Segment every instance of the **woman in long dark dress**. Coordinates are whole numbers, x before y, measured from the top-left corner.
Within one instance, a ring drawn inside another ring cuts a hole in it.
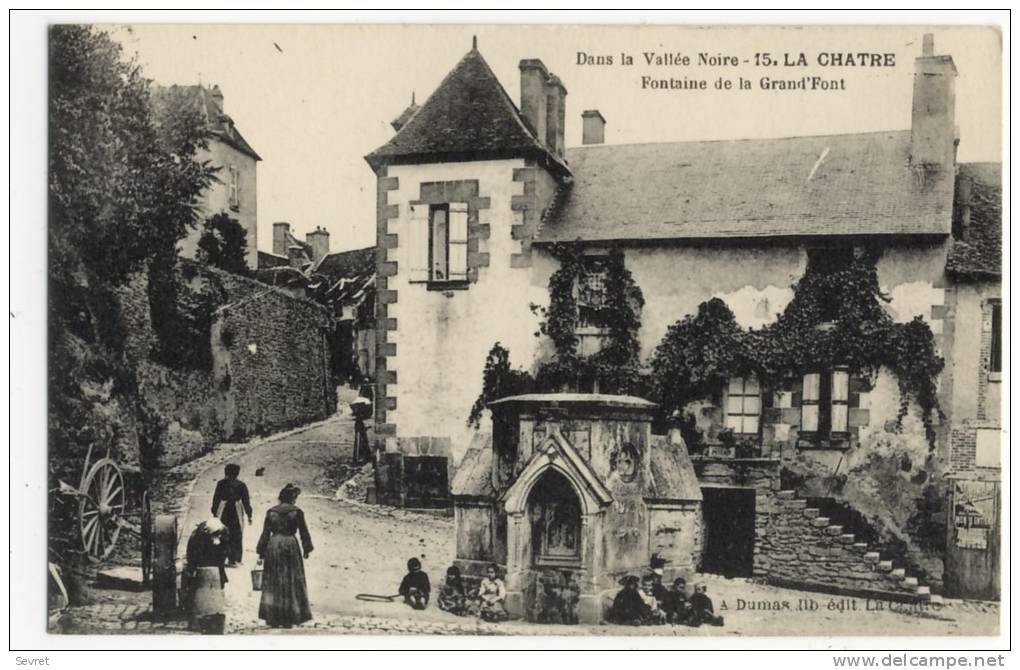
[[[307,559],[313,548],[302,510],[295,505],[301,489],[288,483],[279,494],[280,503],[267,512],[263,530],[257,546],[257,553],[264,562],[262,593],[259,610],[259,618],[265,620],[269,626],[288,628],[312,619],[303,564],[303,559]],[[296,534],[300,534],[300,545],[297,538]]]
[[[225,478],[218,481],[215,490],[212,506],[212,513],[221,520],[229,531],[227,547],[228,567],[232,567],[242,562],[243,552],[243,517],[247,516],[248,524],[251,525],[253,512],[250,501],[247,485],[239,479],[240,467],[236,464],[228,464],[225,468]]]

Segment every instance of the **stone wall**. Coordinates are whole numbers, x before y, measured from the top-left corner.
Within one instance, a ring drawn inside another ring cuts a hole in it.
[[[882,555],[825,517],[820,516],[818,509],[808,507],[807,501],[797,498],[794,491],[778,491],[768,504],[766,529],[756,544],[755,571],[762,574],[771,583],[819,591],[907,600],[923,599],[930,596],[929,586],[919,584],[917,577],[906,575],[906,570],[895,566],[891,560],[883,560]]]
[[[330,375],[330,356],[325,335],[331,319],[325,309],[313,302],[284,294],[261,283],[181,260],[181,269],[188,285],[217,295],[219,306],[213,317],[209,342],[212,364],[210,369],[185,368],[158,363],[152,355],[158,344],[150,316],[147,274],[138,274],[118,292],[121,320],[127,337],[125,354],[135,372],[139,395],[167,425],[163,440],[161,465],[168,466],[190,460],[222,441],[236,441],[325,418],[335,411],[336,399]],[[130,461],[139,459],[131,450],[123,456]]]

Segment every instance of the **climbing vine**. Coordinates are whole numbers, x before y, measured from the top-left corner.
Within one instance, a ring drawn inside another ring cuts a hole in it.
[[[936,421],[941,415],[937,397],[937,380],[945,362],[937,353],[932,331],[920,316],[907,323],[896,323],[882,304],[890,299],[880,291],[874,253],[864,252],[835,267],[820,258],[809,262],[807,271],[794,287],[794,298],[775,322],[761,329],[740,329],[730,309],[717,297],[699,305],[698,312],[671,325],[651,360],[656,398],[668,411],[681,410],[688,403],[719,391],[728,378],[755,374],[764,387],[775,386],[789,377],[842,365],[872,381],[881,366],[891,371],[897,378],[900,393],[899,422],[906,416],[911,399],[918,403],[929,444],[934,447]]]
[[[549,279],[549,307],[533,307],[543,318],[540,324],[540,333],[549,337],[556,349],[553,358],[540,366],[535,375],[536,385],[542,390],[595,390],[612,393],[639,393],[647,387],[647,380],[640,371],[638,334],[641,326],[640,313],[644,303],[643,295],[625,264],[623,251],[613,247],[606,256],[585,256],[579,245],[557,244],[549,250],[560,263],[560,267]],[[578,327],[584,310],[584,322],[597,332],[600,344],[596,352],[587,354],[579,351]],[[597,290],[591,290],[591,275],[598,273],[601,285]]]

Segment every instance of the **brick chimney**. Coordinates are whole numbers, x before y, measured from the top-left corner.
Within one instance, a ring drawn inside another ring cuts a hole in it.
[[[288,253],[289,242],[288,237],[290,230],[290,224],[286,222],[275,222],[273,225],[273,244],[272,253],[278,256],[286,257]]]
[[[937,167],[952,168],[955,163],[957,139],[955,125],[955,79],[957,72],[951,55],[934,55],[934,36],[926,33],[923,38],[922,55],[916,59],[913,90],[910,161],[913,166],[932,168]]]
[[[210,95],[213,101],[215,106],[219,113],[223,113],[224,108],[223,97],[222,93],[218,85],[213,85],[210,91]]]
[[[582,145],[599,144],[604,143],[604,138],[606,121],[598,110],[587,110],[582,113]]]
[[[568,91],[556,75],[550,75],[546,83],[547,100],[546,125],[546,144],[553,153],[561,158],[564,156],[565,131],[565,99]]]
[[[297,245],[287,247],[287,256],[289,261],[289,265],[293,268],[300,270],[306,261],[306,256],[303,248]]]
[[[315,230],[306,234],[306,242],[312,247],[312,263],[317,262],[329,253],[329,232],[318,225]]]
[[[521,92],[520,105],[522,116],[540,142],[545,142],[547,138],[547,82],[549,78],[549,73],[542,61],[537,59],[524,59],[519,62]]]

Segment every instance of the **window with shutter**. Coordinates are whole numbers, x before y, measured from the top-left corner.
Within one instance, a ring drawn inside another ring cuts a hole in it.
[[[239,209],[240,202],[239,199],[239,174],[236,166],[229,166],[228,186],[229,196],[229,206],[235,210]]]
[[[801,414],[801,431],[814,433],[818,431],[819,422],[820,376],[818,373],[810,373],[803,376],[803,384]]]
[[[849,406],[849,370],[844,367],[837,367],[830,371],[806,374],[803,378],[801,409],[801,432],[823,439],[831,437],[844,437],[848,430]]]
[[[830,429],[832,433],[846,433],[848,428],[849,392],[849,372],[844,368],[837,368],[831,372],[831,408]]]
[[[448,243],[448,279],[452,281],[467,281],[468,277],[467,256],[468,234],[468,209],[466,203],[450,203],[449,208]]]
[[[430,219],[430,206],[426,204],[412,204],[409,208],[409,219],[406,234],[406,240],[400,239],[401,246],[407,247],[408,277],[410,282],[425,282],[429,281],[430,265],[430,243],[429,239]]]
[[[994,375],[1002,372],[1002,306],[1001,302],[993,302],[991,305],[991,338],[988,367],[989,372]]]
[[[730,378],[726,403],[726,427],[732,429],[734,433],[749,435],[758,433],[761,408],[761,397],[759,384],[753,376],[745,378]]]

